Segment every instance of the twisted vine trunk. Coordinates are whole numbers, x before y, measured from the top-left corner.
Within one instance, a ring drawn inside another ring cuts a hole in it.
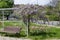
[[[30,16],[29,14],[27,19],[28,21],[28,26],[27,24],[28,30],[28,34],[30,34]]]
[[[23,16],[23,21],[24,23],[27,27],[28,35],[30,32],[30,27],[29,29],[30,25],[30,15],[28,13],[28,16],[23,15],[25,16]]]

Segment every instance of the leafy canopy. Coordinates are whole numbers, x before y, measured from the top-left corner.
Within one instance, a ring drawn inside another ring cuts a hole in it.
[[[13,7],[14,2],[12,1],[14,0],[1,0],[0,3],[0,8],[9,8]]]

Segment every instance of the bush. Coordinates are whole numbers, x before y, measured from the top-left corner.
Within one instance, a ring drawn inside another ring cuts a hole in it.
[[[47,32],[47,28],[45,27],[39,27],[35,26],[35,27],[30,28],[30,35],[41,35],[39,34],[43,33]]]

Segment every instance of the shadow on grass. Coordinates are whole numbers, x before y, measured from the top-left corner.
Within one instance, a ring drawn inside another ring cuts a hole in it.
[[[12,35],[7,34],[4,36],[14,37],[18,37],[16,38],[22,37],[26,37],[26,35],[21,35],[18,33],[14,34],[10,34]]]
[[[21,37],[25,37],[27,36],[22,34],[22,36],[20,33],[12,34],[0,32],[1,36],[13,37],[17,37],[17,38]]]
[[[39,36],[37,37],[41,36],[41,39],[51,37],[55,37],[56,33],[52,32],[47,32],[49,33],[45,32],[40,32],[36,33],[38,32],[31,33],[30,31],[30,36]]]

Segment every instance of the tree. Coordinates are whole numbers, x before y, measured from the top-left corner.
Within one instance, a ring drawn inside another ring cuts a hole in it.
[[[12,0],[1,0],[0,3],[0,8],[9,8],[13,7],[14,3],[14,1]]]
[[[35,5],[26,5],[23,9],[22,7],[23,10],[21,12],[23,20],[23,22],[27,25],[28,33],[29,35],[30,31],[30,21],[32,16],[35,15],[39,8],[34,6]]]
[[[50,5],[52,7],[52,9],[51,8],[48,8],[51,9],[50,11],[47,12],[50,12],[51,15],[48,16],[53,17],[49,19],[53,20],[53,21],[60,21],[60,0],[53,0],[49,3],[53,5]],[[51,12],[50,11],[51,11]]]
[[[12,8],[14,4],[14,1],[12,0],[1,0],[0,3],[0,8]],[[9,20],[9,16],[12,12],[12,10],[5,10],[4,13],[5,11],[4,15],[7,19],[8,20]],[[3,15],[3,14],[2,13],[2,15]]]
[[[47,5],[55,7],[57,5],[58,1],[59,0],[50,0],[50,3]]]

